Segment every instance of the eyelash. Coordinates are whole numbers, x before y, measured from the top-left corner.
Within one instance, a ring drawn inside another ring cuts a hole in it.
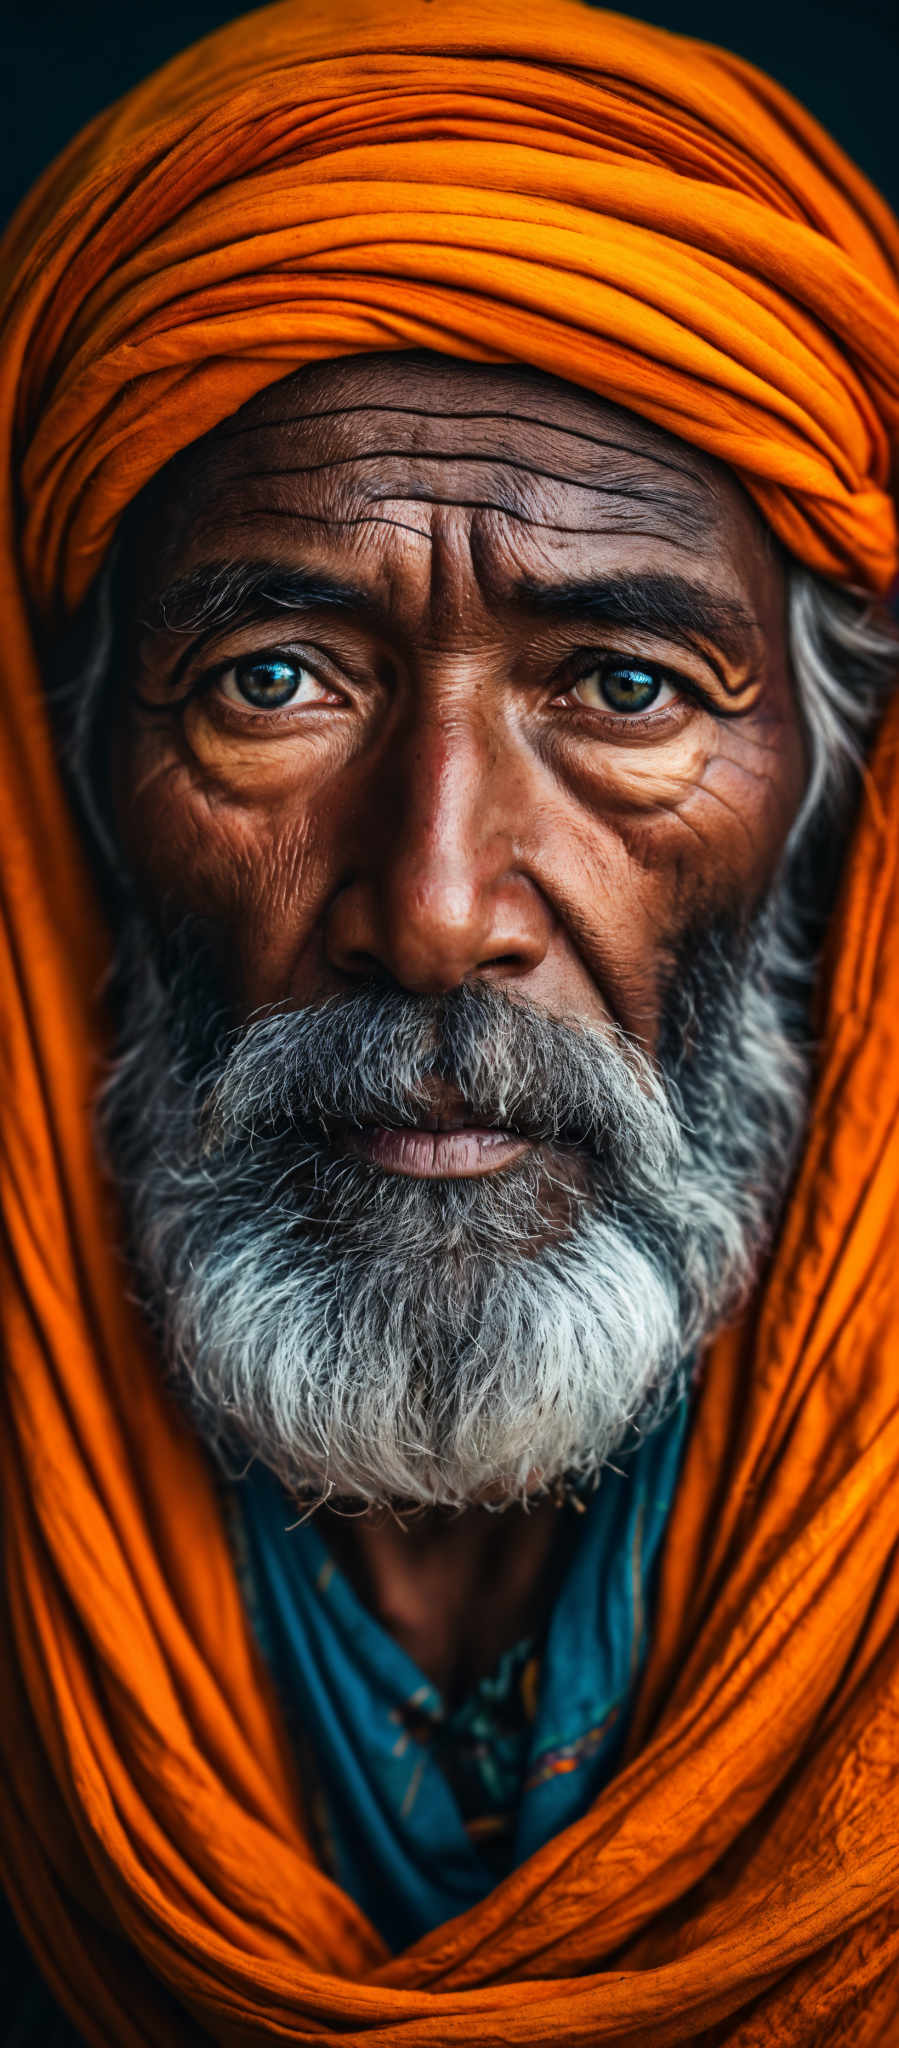
[[[248,650],[218,661],[193,677],[179,695],[170,699],[171,709],[181,709],[208,696],[231,670],[243,664],[284,662],[293,664],[319,679],[323,690],[331,690],[336,694],[340,692],[340,685],[321,676],[319,665],[297,649],[279,646]],[[196,656],[195,651],[189,651],[182,659],[170,681],[170,687],[189,668]],[[162,708],[156,703],[147,708]],[[247,711],[251,713],[254,708],[248,704]]]
[[[663,664],[615,650],[585,650],[582,656],[576,657],[574,669],[568,663],[559,678],[560,686],[556,695],[570,695],[584,679],[594,674],[606,681],[617,669],[639,671],[647,676],[660,688],[669,687],[674,693],[674,703],[657,707],[654,703],[641,712],[616,711],[611,705],[605,707],[606,713],[615,723],[629,726],[659,718],[663,712],[672,710],[677,700],[686,698],[705,709],[709,708],[707,699],[698,686],[687,677]],[[581,702],[577,707],[589,715],[603,716],[603,706],[592,707]]]

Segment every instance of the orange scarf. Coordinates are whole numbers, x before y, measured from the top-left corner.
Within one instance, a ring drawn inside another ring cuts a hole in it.
[[[5,484],[0,519],[1,794],[0,924],[4,1593],[0,1614],[4,1876],[29,1940],[58,1996],[92,2045],[337,2041],[386,2048],[529,2044],[889,2044],[899,2033],[899,707],[886,718],[849,864],[823,1002],[825,1040],[806,1156],[761,1300],[709,1359],[666,1547],[658,1624],[626,1767],[588,1813],[464,1915],[392,1961],[357,1907],[314,1867],[276,1714],[249,1638],[205,1457],[178,1420],[130,1307],[87,1122],[100,1038],[95,995],[106,946],[52,758],[33,639],[82,595],[125,506],[156,467],[266,384],[312,358],[407,345],[539,365],[615,399],[730,462],[793,553],[821,571],[882,590],[897,566],[889,455],[899,427],[899,235],[886,207],[788,96],[736,59],[565,0],[529,12],[504,0],[349,0],[336,26],[325,0],[287,1],[211,37],[92,125],[42,181],[11,228],[0,412]]]

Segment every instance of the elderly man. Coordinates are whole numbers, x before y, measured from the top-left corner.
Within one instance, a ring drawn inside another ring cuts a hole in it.
[[[4,532],[3,872],[6,1590],[3,1613],[5,1881],[27,1944],[77,2038],[94,2043],[891,2043],[899,2020],[899,1644],[894,1546],[899,1494],[896,1243],[899,955],[895,643],[883,603],[898,557],[889,465],[899,426],[899,238],[883,206],[798,107],[736,60],[559,0],[533,25],[451,2],[410,22],[367,0],[336,27],[289,0],[180,59],[76,142],[13,225],[4,410],[16,498]]]

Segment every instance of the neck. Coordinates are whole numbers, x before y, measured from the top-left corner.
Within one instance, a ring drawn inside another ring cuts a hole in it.
[[[323,1537],[360,1597],[385,1628],[452,1704],[495,1667],[501,1656],[524,1637],[538,1635],[546,1624],[578,1523],[574,1510],[546,1497],[527,1509],[516,1504],[499,1513],[476,1507],[452,1514],[438,1510],[417,1513],[402,1520],[382,1509],[351,1516],[323,1507],[316,1518]]]

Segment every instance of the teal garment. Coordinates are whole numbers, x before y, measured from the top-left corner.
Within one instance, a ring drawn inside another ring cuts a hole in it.
[[[337,1881],[357,1901],[395,1952],[484,1898],[498,1880],[489,1856],[478,1848],[478,1834],[504,1816],[510,1831],[509,1867],[514,1867],[583,1814],[615,1770],[636,1678],[645,1655],[655,1567],[678,1476],[688,1414],[686,1400],[605,1472],[588,1503],[542,1645],[533,1719],[510,1711],[534,1646],[523,1643],[451,1714],[435,1686],[368,1611],[335,1563],[312,1519],[296,1523],[296,1509],[269,1473],[255,1466],[235,1490],[243,1578],[252,1617],[308,1777],[314,1778],[322,1852]],[[466,1796],[452,1789],[462,1742]]]

